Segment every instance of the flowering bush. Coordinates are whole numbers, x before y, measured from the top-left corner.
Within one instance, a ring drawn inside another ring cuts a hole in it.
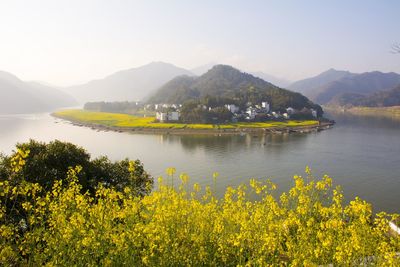
[[[210,187],[202,188],[197,184],[189,187],[188,176],[184,174],[180,175],[181,183],[174,187],[168,185],[160,179],[158,189],[143,197],[135,196],[128,187],[121,191],[99,186],[95,195],[83,193],[77,178],[82,167],[69,168],[67,180],[55,182],[51,191],[45,192],[39,184],[24,182],[14,186],[7,180],[0,183],[0,265],[74,265],[97,266],[101,265],[156,266],[210,265],[217,266],[258,266],[275,265],[308,266],[332,264],[337,265],[378,265],[399,266],[400,260],[396,254],[400,247],[399,237],[390,235],[388,223],[395,216],[384,213],[373,214],[370,204],[358,198],[344,206],[341,188],[333,188],[331,178],[325,175],[321,180],[314,179],[307,168],[307,178],[294,176],[294,187],[278,198],[274,198],[275,185],[268,181],[263,182],[252,179],[248,185],[242,185],[237,188],[228,187],[223,198],[217,200]],[[28,153],[23,151],[13,162],[14,171],[18,172]],[[25,213],[24,219],[15,220],[14,203],[19,203]],[[169,168],[167,173],[174,177],[175,169]]]

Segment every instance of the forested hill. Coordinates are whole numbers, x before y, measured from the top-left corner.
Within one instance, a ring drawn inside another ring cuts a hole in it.
[[[29,113],[51,111],[58,108],[78,105],[75,99],[69,95],[57,89],[35,82],[24,82],[14,75],[0,70],[0,114],[12,114]]]
[[[355,75],[350,77],[346,77],[336,81],[327,84],[322,86],[311,95],[310,96],[314,101],[320,104],[334,104],[335,100],[345,94],[361,95],[368,96],[378,92],[386,91],[391,89],[400,84],[400,75],[396,73],[384,73],[376,71],[372,72],[368,72]]]
[[[305,108],[315,108],[321,111],[321,108],[313,103],[306,97],[299,93],[280,88],[272,84],[250,74],[242,72],[230,66],[224,65],[216,65],[206,73],[198,77],[179,76],[168,82],[159,89],[149,100],[150,103],[171,103],[179,104],[189,100],[198,99],[209,97],[228,99],[237,102],[249,101],[255,103],[262,101],[268,101],[273,109],[277,110],[292,107],[298,109]]]

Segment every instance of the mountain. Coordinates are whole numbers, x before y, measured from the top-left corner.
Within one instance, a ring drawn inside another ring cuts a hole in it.
[[[355,93],[351,94],[349,93],[343,94],[335,98],[330,102],[332,105],[345,106],[356,106],[377,107],[381,107],[400,106],[400,84],[392,89],[374,93],[370,95],[364,96],[366,95],[356,94]]]
[[[139,67],[121,71],[115,73],[102,79],[91,81],[85,84],[65,88],[65,91],[76,97],[80,102],[97,101],[132,101],[141,100],[165,83],[175,77],[181,75],[194,75],[189,71],[178,67],[168,63],[160,62],[153,62],[146,65]]]
[[[269,82],[282,88],[287,88],[290,84],[291,82],[285,79],[278,78],[272,75],[262,72],[251,72],[251,74],[264,80]]]
[[[351,77],[357,74],[346,71],[337,70],[333,69],[330,69],[314,77],[309,78],[297,81],[286,87],[291,90],[299,92],[307,96],[313,95],[315,91],[319,90],[320,87],[325,85],[331,82],[347,77]]]
[[[29,113],[51,111],[58,108],[78,105],[75,99],[69,95],[57,89],[35,82],[24,82],[12,74],[6,72],[0,71],[0,114],[12,114]]]
[[[282,89],[272,84],[250,74],[242,72],[230,66],[224,65],[216,65],[206,73],[198,77],[180,76],[173,79],[162,86],[153,96],[149,98],[149,103],[174,103],[179,104],[189,100],[207,98],[207,97],[233,99],[239,101],[245,99],[257,101],[268,101],[273,109],[282,110],[290,106],[297,109],[305,107],[310,108],[317,108],[322,112],[319,106],[314,104],[304,96],[299,93],[292,92],[288,90]]]
[[[362,96],[367,96],[377,92],[389,90],[400,84],[400,75],[396,73],[384,73],[376,71],[372,72],[368,72],[350,76],[326,84],[314,90],[309,96],[316,102],[320,104],[336,104],[342,95],[343,99],[347,98],[346,102],[356,97],[357,95]]]
[[[283,79],[278,78],[272,75],[259,71],[257,72],[251,72],[251,74],[264,80],[269,82],[282,88],[286,88],[290,83],[290,81]],[[209,70],[213,68],[214,66],[219,64],[213,63],[210,63],[197,67],[190,70],[194,75],[200,76],[204,74]]]

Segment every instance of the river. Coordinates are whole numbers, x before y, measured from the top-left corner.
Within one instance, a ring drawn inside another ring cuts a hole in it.
[[[0,116],[0,151],[9,155],[17,142],[25,142],[31,138],[42,141],[50,141],[56,139],[72,142],[87,149],[93,157],[105,154],[114,161],[127,157],[141,160],[148,171],[155,177],[165,174],[165,168],[175,167],[178,173],[184,172],[189,174],[192,182],[197,182],[203,185],[211,185],[213,171],[220,174],[216,183],[216,191],[220,196],[228,185],[234,186],[247,181],[253,177],[264,179],[268,178],[277,184],[280,191],[287,190],[293,183],[293,174],[304,175],[305,166],[309,166],[316,177],[328,173],[334,180],[335,184],[341,185],[348,200],[358,196],[372,203],[375,211],[400,212],[400,177],[399,173],[400,159],[400,121],[383,118],[370,118],[348,115],[329,115],[338,123],[331,129],[317,133],[269,135],[258,137],[248,135],[240,136],[189,136],[137,134],[99,131],[72,125],[67,122],[52,117],[48,114],[31,114],[27,115],[11,115]]]

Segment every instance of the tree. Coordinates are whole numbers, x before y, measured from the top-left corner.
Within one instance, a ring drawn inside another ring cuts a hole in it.
[[[120,161],[112,162],[105,156],[100,157],[92,160],[89,154],[86,150],[71,143],[56,140],[47,144],[33,140],[26,143],[21,143],[16,145],[17,150],[9,156],[0,156],[0,180],[10,180],[14,185],[25,181],[39,184],[47,190],[51,190],[55,181],[60,180],[66,180],[68,169],[72,167],[81,166],[82,170],[78,174],[78,178],[84,192],[94,193],[99,184],[108,187],[113,187],[121,192],[126,186],[138,195],[143,195],[149,192],[153,181],[152,177],[145,171],[143,165],[139,160],[131,161],[127,159]],[[29,154],[25,160],[25,164],[21,168],[16,174],[12,168],[12,161],[20,151],[29,151]]]

